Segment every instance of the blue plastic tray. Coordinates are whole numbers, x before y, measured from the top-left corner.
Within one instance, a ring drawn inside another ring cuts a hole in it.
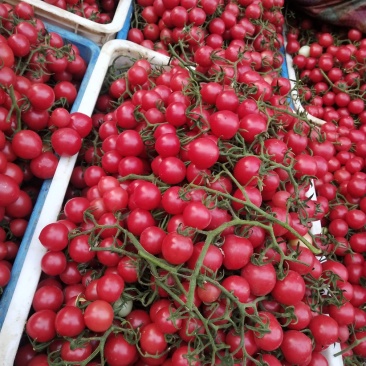
[[[133,2],[131,2],[131,4],[128,10],[128,11],[125,22],[122,28],[117,34],[116,39],[128,40],[127,39],[128,31],[129,31],[131,24],[131,20],[134,8],[133,6]]]
[[[10,280],[4,291],[0,300],[0,329],[1,329],[5,318],[8,311],[10,302],[12,298],[14,290],[17,284],[20,272],[27,254],[30,242],[39,218],[40,212],[42,211],[43,205],[53,179],[45,180],[42,186],[38,197],[30,218],[26,231],[21,243],[15,260],[13,266]],[[76,34],[66,31],[56,26],[44,23],[48,31],[58,33],[64,40],[77,46],[80,50],[80,54],[88,64],[86,72],[80,86],[77,97],[71,109],[71,113],[78,110],[81,100],[84,94],[92,72],[100,52],[100,48],[93,42]]]

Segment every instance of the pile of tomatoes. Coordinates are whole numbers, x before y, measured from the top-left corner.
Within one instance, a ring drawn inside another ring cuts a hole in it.
[[[111,23],[115,13],[119,0],[103,0],[99,1],[95,0],[42,0],[46,3],[79,16],[100,24],[106,24]]]
[[[328,257],[344,265],[347,284],[344,289],[344,294],[349,301],[338,309],[339,314],[349,317],[350,330],[341,339],[341,348],[345,349],[344,358],[361,362],[362,358],[352,357],[357,355],[365,357],[359,346],[352,347],[354,340],[365,337],[366,317],[364,306],[366,300],[364,282],[366,271],[364,255],[366,248],[366,176],[365,172],[366,156],[365,82],[365,38],[358,29],[335,29],[328,25],[319,25],[315,20],[305,19],[295,22],[292,18],[289,29],[287,51],[293,54],[294,65],[301,81],[298,85],[302,104],[310,114],[323,120],[320,130],[321,134],[309,146],[312,152],[320,154],[325,158],[327,170],[323,178],[315,182],[317,192],[328,199],[330,207],[329,213],[322,222],[325,231],[324,252]]]
[[[365,264],[365,134],[362,113],[351,109],[345,117],[345,106],[323,111],[333,117],[322,126],[313,125],[305,116],[295,114],[289,104],[290,82],[280,75],[283,58],[279,50],[282,45],[283,2],[275,0],[201,1],[138,0],[137,18],[129,34],[130,40],[171,57],[167,67],[156,66],[153,59],[132,59],[126,64],[117,59],[110,65],[92,117],[81,116],[75,129],[84,140],[59,219],[43,228],[38,240],[48,250],[42,260],[42,277],[34,297],[23,340],[14,365],[202,366],[211,365],[327,366],[328,362],[321,352],[336,342],[341,342],[345,361],[360,363],[366,355],[366,290],[364,286]],[[319,220],[324,228],[320,233],[312,229]]]
[[[57,33],[47,32],[44,24],[34,17],[33,7],[25,3],[20,3],[14,7],[7,4],[0,4],[0,56],[1,60],[0,75],[0,217],[1,224],[0,233],[0,290],[9,282],[12,264],[27,226],[29,218],[43,180],[52,178],[58,163],[58,154],[75,154],[80,148],[82,138],[77,131],[76,125],[84,116],[78,113],[70,114],[69,110],[77,95],[77,91],[86,69],[87,65],[76,46],[66,43]],[[72,135],[79,144],[75,150],[69,151],[71,144],[65,147],[65,136],[69,142]],[[90,123],[90,131],[92,127],[91,118]]]

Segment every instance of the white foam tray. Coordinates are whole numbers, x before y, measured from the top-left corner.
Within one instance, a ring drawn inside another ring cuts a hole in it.
[[[78,34],[95,42],[100,46],[104,45],[108,41],[115,38],[117,34],[123,27],[126,21],[129,23],[132,12],[132,0],[120,0],[118,4],[113,18],[110,24],[100,24],[72,13],[40,0],[21,0],[32,5],[39,19],[46,21],[50,24],[56,25],[71,32]],[[19,0],[6,0],[4,1],[13,5],[19,3]]]

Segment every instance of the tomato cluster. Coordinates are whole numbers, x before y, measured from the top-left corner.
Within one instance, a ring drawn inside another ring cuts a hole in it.
[[[114,16],[115,11],[120,0],[103,0],[99,1],[95,0],[42,0],[46,3],[55,6],[59,8],[70,12],[79,16],[101,24],[107,24],[111,22]]]
[[[166,67],[155,65],[153,52],[150,59],[136,58],[127,63],[116,57],[110,66],[91,118],[92,130],[80,121],[76,129],[84,140],[59,220],[43,228],[38,239],[47,250],[41,263],[43,273],[33,300],[31,313],[26,325],[27,340],[19,349],[15,365],[86,365],[133,366],[270,365],[327,366],[328,362],[321,352],[335,342],[341,342],[345,357],[360,363],[365,354],[365,312],[366,294],[363,279],[365,272],[365,227],[364,156],[365,133],[361,119],[362,112],[348,111],[355,127],[331,119],[319,127],[292,111],[289,101],[290,82],[279,74],[283,58],[278,49],[282,45],[283,3],[275,0],[201,1],[139,1],[136,26],[129,32],[129,39],[171,57]],[[311,229],[319,220],[324,228],[320,234]]]
[[[300,79],[301,101],[306,110],[311,114],[324,120],[320,128],[321,133],[310,141],[309,147],[313,153],[321,154],[326,160],[325,175],[315,183],[318,193],[327,198],[330,207],[329,214],[323,219],[322,223],[326,230],[322,239],[325,254],[338,265],[344,274],[344,283],[341,284],[347,301],[339,308],[332,307],[328,312],[342,327],[341,347],[345,350],[343,357],[360,361],[365,355],[365,343],[357,341],[364,337],[365,313],[363,306],[365,299],[364,278],[366,277],[364,257],[366,235],[365,231],[366,219],[366,184],[365,165],[366,147],[365,88],[365,38],[358,29],[338,29],[336,33],[330,25],[320,25],[309,19],[300,19],[299,23],[291,25],[296,28],[290,28],[288,36],[288,51],[294,55],[293,61]]]
[[[247,52],[246,58],[251,61],[256,69],[264,65],[271,67],[276,62],[279,67],[282,63],[282,57],[277,51],[283,43],[283,31],[284,17],[281,10],[285,1],[281,0],[268,0],[260,1],[244,0],[232,2],[225,2],[218,0],[138,0],[136,5],[137,15],[133,21],[127,39],[150,49],[169,55],[170,47],[174,47],[188,59],[192,59],[203,69],[210,67],[212,72],[212,62],[216,57],[210,58],[228,42],[233,41],[233,46],[228,49],[224,57],[232,61],[238,61],[238,53]]]
[[[79,125],[84,116],[78,113],[70,114],[69,109],[75,100],[79,86],[85,72],[87,64],[80,55],[77,47],[66,43],[57,33],[47,32],[44,24],[34,16],[33,8],[29,4],[20,3],[13,7],[7,4],[0,4],[1,31],[0,36],[0,170],[0,216],[1,274],[0,289],[4,287],[10,279],[11,264],[15,257],[21,240],[24,234],[42,181],[53,177],[58,163],[58,155],[75,154],[81,146],[81,139]],[[72,143],[68,136],[66,146],[60,135],[66,130],[71,130],[69,136],[76,135],[78,146],[71,151]],[[92,125],[90,117],[86,117],[91,129]]]

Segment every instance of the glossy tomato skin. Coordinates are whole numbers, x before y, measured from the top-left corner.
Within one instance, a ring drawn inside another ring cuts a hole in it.
[[[28,343],[19,348],[16,356],[14,362],[14,366],[22,366],[27,365],[29,361],[31,361],[37,354],[35,350],[34,352],[32,345]]]
[[[3,174],[0,174],[0,205],[2,206],[6,206],[14,202],[18,199],[20,193],[20,189],[18,185],[14,179]]]
[[[165,341],[164,334],[159,328],[156,323],[151,323],[142,328],[141,332],[140,345],[143,351],[153,355],[158,355],[165,351],[167,347],[167,342]]]
[[[275,300],[282,304],[287,305],[294,305],[303,299],[305,292],[305,283],[302,277],[295,271],[289,270],[286,275],[284,279],[280,280],[278,278],[274,288],[271,293]]]
[[[273,351],[277,349],[281,344],[283,340],[283,332],[282,328],[280,324],[273,314],[266,312],[259,312],[258,314],[261,319],[268,327],[269,332],[264,334],[260,334],[259,332],[254,332],[255,342],[260,349],[267,351]],[[257,328],[261,326],[258,322],[256,325]]]
[[[280,347],[286,360],[291,364],[305,364],[311,360],[312,350],[312,346],[310,338],[305,335],[299,331],[294,330],[284,331],[283,341]]]
[[[202,364],[199,360],[199,356],[194,356],[194,359],[188,363],[187,357],[186,357],[192,350],[187,346],[181,346],[175,350],[172,356],[172,365],[181,366],[187,366],[190,364],[193,366],[199,366]]]
[[[82,145],[82,141],[81,137],[78,132],[71,128],[65,127],[66,128],[61,128],[54,132],[51,137],[51,143],[53,148],[58,155],[63,156],[72,156],[80,151]]]
[[[62,291],[59,287],[49,285],[45,285],[38,289],[35,293],[32,303],[33,309],[37,311],[48,309],[56,312],[60,309],[62,305],[64,300],[64,296]]]
[[[32,315],[28,320],[26,325],[26,329],[27,333],[31,338],[40,342],[47,342],[52,340],[56,335],[56,331],[55,324],[56,313],[50,310],[40,310]]]
[[[232,270],[237,270],[243,267],[249,262],[250,258],[253,253],[253,247],[251,243],[248,239],[231,234],[226,236],[223,246],[221,248],[224,253],[224,259],[223,264],[227,269]]]
[[[49,250],[57,251],[62,250],[67,247],[68,241],[68,234],[69,232],[66,226],[61,223],[52,223],[45,226],[42,230],[40,234],[39,239],[43,246]]]
[[[294,314],[296,318],[297,319],[294,319],[289,323],[287,327],[290,329],[297,330],[301,330],[307,328],[312,318],[312,314],[311,311],[310,306],[301,301],[294,305]]]
[[[314,317],[313,317],[309,324],[309,328],[311,331],[317,345],[324,348],[337,341],[339,334],[339,328],[337,322],[332,318],[324,314],[320,314]]]
[[[266,264],[258,266],[253,264],[250,262],[241,269],[241,276],[245,278],[248,282],[252,294],[256,296],[264,296],[270,293],[273,289],[277,281],[275,269],[271,263]]]
[[[165,259],[170,263],[175,264],[181,264],[185,262],[190,258],[193,253],[193,244],[192,240],[188,237],[173,232],[168,234],[162,241],[162,254]]]
[[[55,325],[57,333],[63,336],[72,337],[78,336],[84,329],[85,327],[84,319],[82,311],[78,308],[73,306],[66,306],[57,313],[55,321]]]
[[[83,361],[85,360],[91,355],[92,351],[92,347],[91,343],[86,343],[80,346],[75,348],[70,345],[72,344],[68,341],[64,341],[61,347],[61,351],[60,353],[63,360],[72,362],[75,361]]]
[[[105,358],[109,365],[114,366],[127,366],[132,364],[136,360],[137,356],[137,351],[136,346],[132,345],[124,338],[122,334],[111,334],[107,339],[105,346]]]
[[[14,135],[12,141],[12,147],[17,156],[24,159],[33,159],[37,157],[41,154],[42,150],[42,141],[39,135],[35,132],[31,130],[21,130]]]
[[[95,300],[89,304],[84,313],[84,319],[86,327],[93,331],[98,332],[103,332],[107,330],[112,324],[113,319],[114,315],[113,308],[109,303],[103,300]]]

